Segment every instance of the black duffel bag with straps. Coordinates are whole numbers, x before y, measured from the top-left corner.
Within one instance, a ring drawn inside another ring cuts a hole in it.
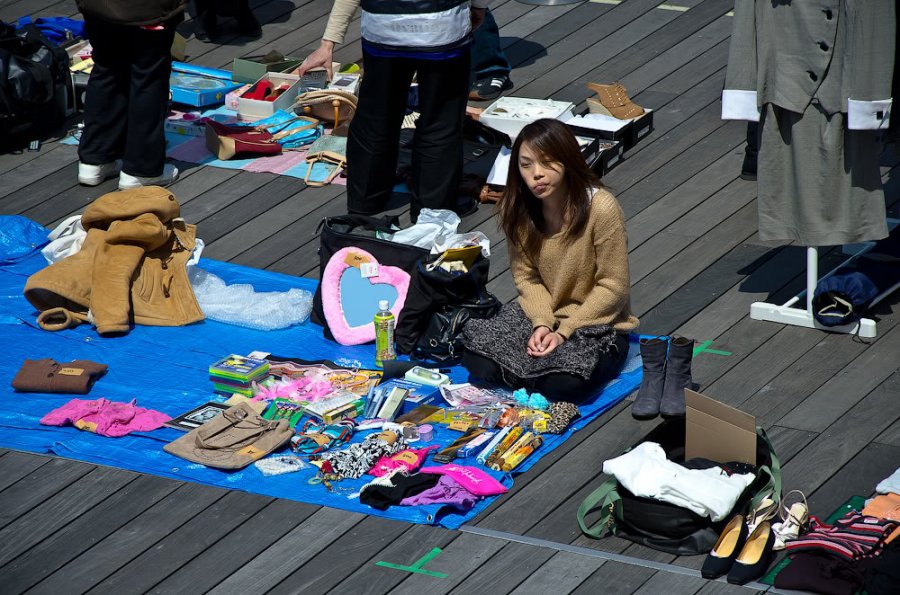
[[[779,502],[781,495],[781,475],[780,462],[764,430],[757,426],[757,456],[756,477],[741,495],[731,512],[718,522],[671,503],[635,496],[617,482],[616,477],[611,477],[583,501],[577,513],[577,520],[583,533],[594,538],[602,538],[607,529],[614,535],[648,547],[676,555],[690,555],[707,554],[714,546],[723,528],[734,515],[752,510],[767,496]],[[685,425],[684,420],[672,420],[659,425],[642,442],[656,442],[662,446],[669,460],[678,463],[684,463]],[[585,517],[598,508],[600,513],[599,521],[589,528]]]
[[[324,218],[319,226],[320,244],[318,252],[320,263],[320,277],[334,253],[346,247],[356,247],[372,254],[380,264],[401,268],[412,276],[415,274],[416,263],[428,255],[429,251],[419,247],[377,238],[376,233],[393,233],[400,230],[398,217],[383,216],[379,218],[362,215],[350,214]],[[311,320],[324,327],[323,333],[328,339],[333,339],[327,325],[322,305],[321,283],[314,293]]]

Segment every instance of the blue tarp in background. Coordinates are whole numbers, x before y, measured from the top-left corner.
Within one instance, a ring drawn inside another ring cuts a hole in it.
[[[4,346],[0,374],[0,447],[45,453],[167,477],[311,503],[417,523],[437,524],[449,528],[457,528],[489,505],[492,499],[486,499],[464,515],[435,506],[392,507],[382,513],[346,496],[351,492],[329,493],[323,486],[306,483],[315,474],[313,469],[267,478],[253,466],[234,472],[216,470],[169,455],[161,447],[183,434],[170,428],[118,438],[103,437],[69,427],[40,426],[39,419],[72,398],[103,398],[125,402],[135,399],[140,406],[162,411],[173,417],[210,400],[221,400],[213,392],[207,369],[215,360],[232,353],[243,354],[256,350],[309,359],[331,359],[340,364],[374,367],[374,348],[370,345],[346,347],[324,339],[320,327],[307,323],[282,330],[264,332],[208,321],[184,327],[137,327],[124,337],[102,338],[88,325],[56,333],[43,331],[36,326],[36,310],[22,297],[26,277],[47,265],[39,251],[48,231],[23,217],[0,216],[0,342]],[[84,358],[109,365],[109,371],[86,396],[15,392],[9,384],[25,359],[51,358],[61,362]],[[635,341],[624,374],[610,383],[594,401],[580,407],[583,416],[563,435],[548,435],[544,445],[514,472],[524,472],[563,441],[634,390],[640,382],[640,362]],[[259,291],[285,291],[294,286],[314,292],[316,281],[202,258],[200,266],[231,283],[250,283]],[[459,434],[437,425],[434,441],[447,444]],[[457,366],[450,374],[455,382],[466,382],[466,370]],[[372,478],[337,482],[337,486],[358,488]],[[513,475],[495,473],[508,486],[512,485]],[[360,440],[368,433],[361,433],[353,439]]]

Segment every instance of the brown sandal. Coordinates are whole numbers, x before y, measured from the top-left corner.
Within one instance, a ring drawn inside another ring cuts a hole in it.
[[[644,109],[636,104],[630,99],[624,86],[617,82],[612,84],[586,83],[587,88],[597,93],[597,97],[590,97],[586,99],[590,113],[597,113],[610,116],[619,119],[631,119],[644,115]]]

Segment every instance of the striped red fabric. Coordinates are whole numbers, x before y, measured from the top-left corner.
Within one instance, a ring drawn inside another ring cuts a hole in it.
[[[900,527],[900,522],[860,514],[852,510],[830,526],[811,516],[810,531],[797,539],[786,543],[785,550],[791,553],[802,551],[810,552],[814,551],[827,553],[849,560],[856,560],[876,556],[883,548],[885,540],[896,528]]]

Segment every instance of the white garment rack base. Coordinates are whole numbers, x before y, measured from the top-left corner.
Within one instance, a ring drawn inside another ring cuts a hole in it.
[[[754,319],[841,333],[854,334],[866,338],[876,338],[876,322],[869,318],[862,318],[855,324],[832,326],[825,326],[818,323],[813,315],[813,297],[818,281],[818,247],[807,247],[806,289],[798,294],[782,305],[777,305],[764,302],[755,302],[751,304],[750,317]],[[822,278],[826,278],[839,268],[849,263],[872,248],[875,243],[866,243],[836,268]],[[871,308],[900,287],[899,282],[877,296],[869,306]],[[795,306],[805,296],[806,309]],[[889,219],[889,226],[898,222]]]

